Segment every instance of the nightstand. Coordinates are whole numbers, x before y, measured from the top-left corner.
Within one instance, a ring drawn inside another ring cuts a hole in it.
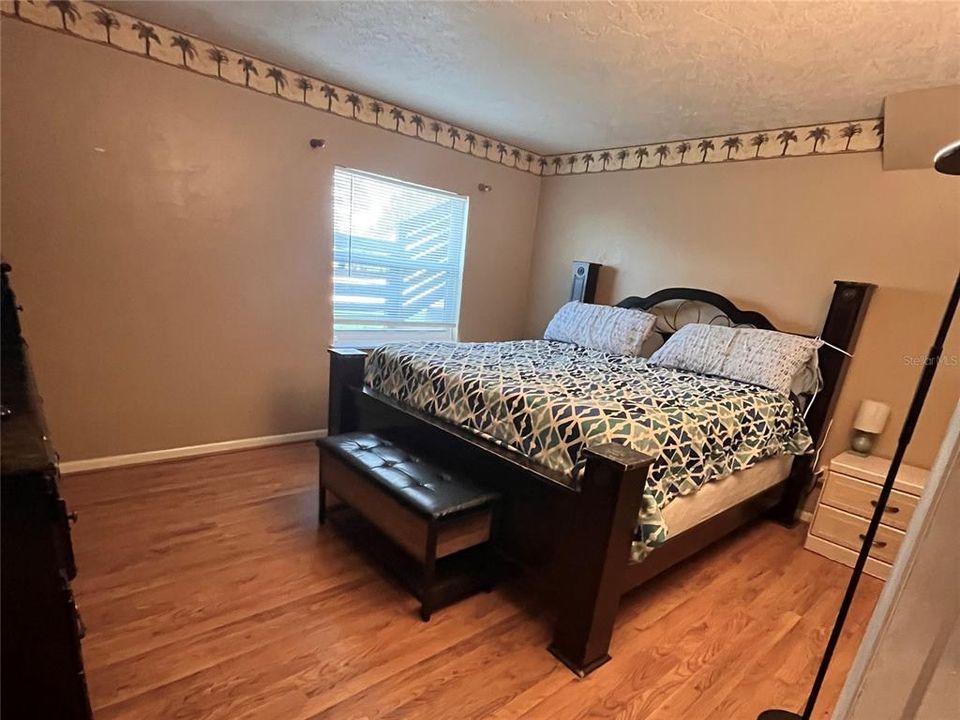
[[[823,486],[805,544],[806,548],[824,556],[852,567],[855,562],[889,466],[889,460],[872,456],[865,457],[845,451],[830,462]],[[898,552],[906,530],[927,480],[928,470],[901,464],[864,572],[881,579],[886,579]]]

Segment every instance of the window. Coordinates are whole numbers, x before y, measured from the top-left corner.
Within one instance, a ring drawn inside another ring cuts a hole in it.
[[[466,197],[349,169],[336,168],[334,176],[334,260],[333,269],[334,345],[368,347],[387,342],[410,340],[456,340],[468,204]]]

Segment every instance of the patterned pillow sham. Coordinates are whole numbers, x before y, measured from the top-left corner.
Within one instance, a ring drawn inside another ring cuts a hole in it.
[[[656,317],[648,313],[636,310],[571,301],[562,306],[552,318],[545,331],[544,339],[570,343],[612,354],[632,356],[639,356],[644,339],[653,331]]]
[[[773,331],[750,328],[718,326],[702,324],[688,324],[671,336],[667,342],[649,358],[651,364],[731,379],[767,388],[789,396],[795,377],[809,362],[822,343],[816,339]]]

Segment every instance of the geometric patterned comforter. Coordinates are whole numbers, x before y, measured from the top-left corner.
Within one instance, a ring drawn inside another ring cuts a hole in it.
[[[793,400],[776,392],[734,381],[648,365],[644,358],[613,355],[567,343],[539,340],[493,343],[416,342],[381,346],[366,361],[365,383],[373,389],[405,405],[463,428],[524,456],[566,478],[570,484],[576,486],[582,448],[610,441],[623,444],[656,458],[649,472],[632,553],[638,560],[667,539],[668,531],[660,511],[676,497],[696,492],[707,482],[722,478],[778,454],[803,455],[811,449],[811,438]]]

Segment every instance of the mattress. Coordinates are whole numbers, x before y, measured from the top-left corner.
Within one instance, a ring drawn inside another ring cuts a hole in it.
[[[365,383],[374,390],[398,402],[480,436],[521,454],[576,487],[582,468],[581,450],[589,446],[612,442],[625,445],[655,458],[647,479],[635,535],[634,558],[639,559],[666,540],[669,530],[661,511],[677,497],[691,495],[712,482],[748,468],[771,456],[804,454],[811,448],[810,436],[794,403],[785,395],[739,382],[649,365],[643,358],[609,354],[566,343],[547,341],[518,341],[499,343],[449,343],[427,342],[386,345],[374,351],[366,362]]]
[[[672,538],[710,519],[724,511],[766,490],[784,480],[789,474],[794,457],[787,455],[779,455],[761,461],[755,465],[704,485],[698,492],[689,495],[677,497],[662,510],[663,519],[670,529]]]

